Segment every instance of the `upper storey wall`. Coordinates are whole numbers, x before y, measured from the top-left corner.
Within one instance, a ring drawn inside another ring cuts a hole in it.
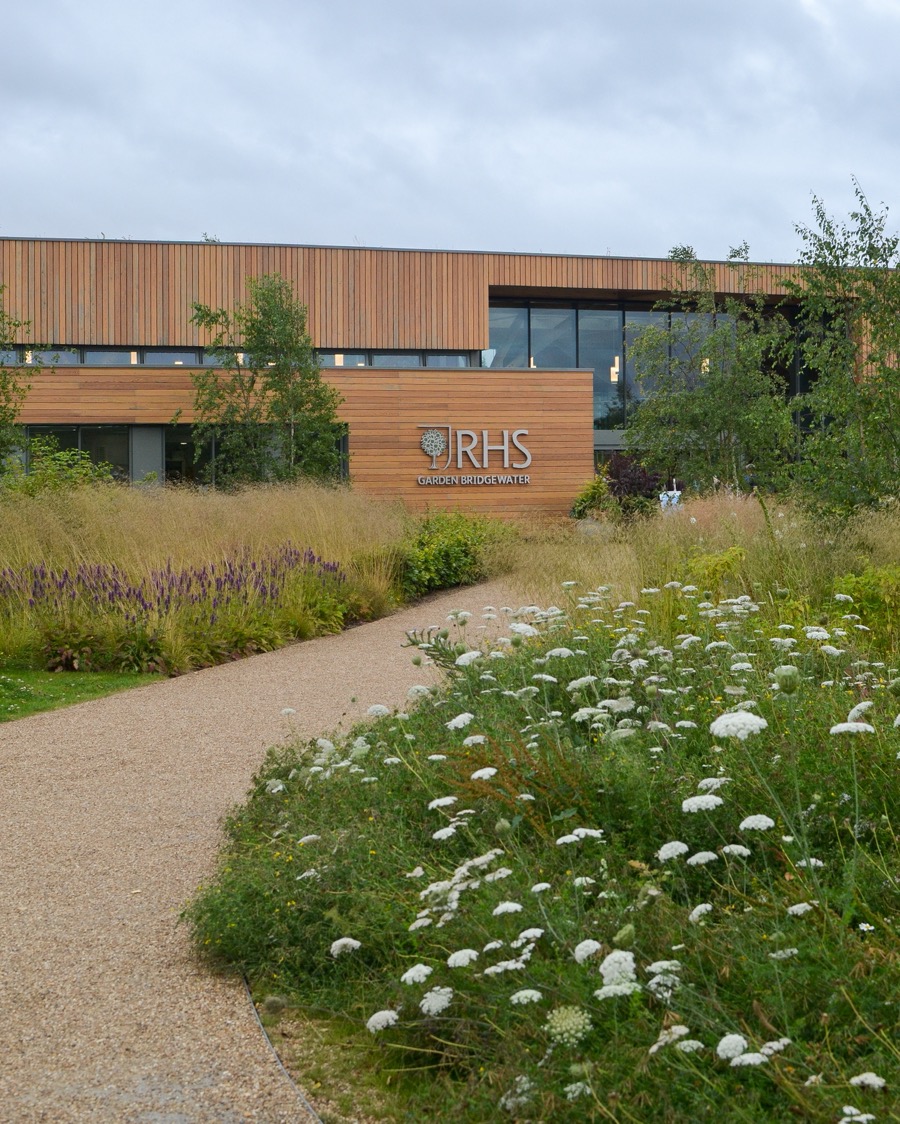
[[[488,293],[512,295],[642,297],[652,300],[667,289],[674,263],[662,260],[552,256],[546,255],[232,244],[0,239],[0,284],[6,285],[5,306],[12,317],[31,322],[30,338],[40,343],[66,345],[198,346],[210,341],[190,323],[193,302],[229,308],[245,299],[245,278],[277,273],[291,281],[298,298],[309,308],[309,329],[315,346],[323,348],[366,349],[475,350],[488,347]],[[784,277],[797,275],[793,266],[773,265],[760,267],[766,290],[780,296]],[[736,275],[724,265],[716,266],[720,291],[735,292]]]

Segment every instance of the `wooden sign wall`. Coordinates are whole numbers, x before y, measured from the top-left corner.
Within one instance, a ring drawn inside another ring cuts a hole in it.
[[[351,477],[357,488],[375,495],[401,497],[412,509],[443,508],[512,513],[524,511],[563,512],[593,472],[592,372],[468,368],[449,371],[434,368],[396,370],[357,368],[350,370],[330,369],[323,374],[345,398],[340,413],[350,427]],[[25,424],[168,424],[179,409],[181,422],[193,421],[190,372],[184,369],[131,367],[118,369],[61,368],[36,374],[20,420]],[[423,452],[422,437],[434,432],[428,447],[439,451],[430,455]]]

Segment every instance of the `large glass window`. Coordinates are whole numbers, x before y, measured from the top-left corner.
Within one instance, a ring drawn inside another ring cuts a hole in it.
[[[166,426],[165,433],[165,479],[167,483],[192,483],[204,481],[208,478],[208,469],[212,454],[212,441],[201,449],[198,457],[192,434],[192,426],[185,424]]]
[[[372,366],[383,368],[415,368],[422,366],[422,358],[420,353],[416,352],[372,352]]]
[[[129,476],[129,443],[127,426],[102,425],[104,426],[81,426],[80,431],[80,448],[96,463],[105,462],[112,465],[117,477],[127,480]]]
[[[643,330],[649,327],[667,329],[669,313],[657,311],[625,311],[625,391],[626,411],[629,403],[637,403],[653,391],[651,380],[646,378],[640,383],[637,378],[634,365],[629,356],[630,346]]]
[[[558,308],[532,307],[531,312],[531,365],[538,368],[576,368],[576,313],[574,308]]]
[[[623,358],[623,315],[621,311],[606,309],[580,309],[578,313],[578,328],[579,366],[594,368],[594,428],[599,429],[614,429],[625,425],[625,388]]]
[[[524,307],[490,307],[489,314],[490,346],[488,351],[483,353],[483,364],[489,367],[512,368],[525,368],[529,366],[528,336],[528,309]]]
[[[144,354],[144,363],[148,365],[169,366],[196,365],[198,356],[196,349],[176,349],[146,348]]]
[[[79,449],[78,426],[27,426],[27,439],[35,438],[50,439],[56,442],[57,446],[60,450]]]
[[[470,366],[469,355],[461,353],[426,353],[426,365],[429,367],[452,368],[462,368]]]
[[[84,350],[84,365],[116,367],[131,365],[137,363],[137,351],[111,348],[89,348]]]
[[[367,356],[365,352],[338,352],[324,351],[318,353],[317,358],[321,366],[326,368],[337,367],[365,367],[367,363]]]
[[[19,361],[19,356],[17,351],[14,347],[13,349],[0,349],[0,365],[9,366],[17,365]]]
[[[48,366],[59,366],[80,365],[80,354],[77,349],[58,347],[45,349],[29,349],[25,351],[26,363],[40,364]]]

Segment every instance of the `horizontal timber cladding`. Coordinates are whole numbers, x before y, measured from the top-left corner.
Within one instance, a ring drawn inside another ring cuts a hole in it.
[[[469,368],[446,373],[433,370],[329,370],[323,373],[345,398],[339,412],[350,428],[351,479],[363,492],[401,498],[413,508],[452,508],[510,514],[523,511],[567,512],[576,493],[593,474],[592,427],[592,371],[517,370]],[[193,421],[193,394],[189,370],[131,368],[41,371],[34,379],[20,420],[25,424],[166,424],[181,409],[180,421]],[[422,451],[422,436],[435,429],[444,443],[432,471],[432,457]]]
[[[6,285],[6,310],[18,319],[31,322],[31,341],[62,345],[196,346],[209,342],[190,322],[193,302],[229,309],[246,298],[245,279],[277,272],[292,282],[297,298],[308,306],[310,334],[316,347],[342,349],[476,350],[488,347],[488,302],[490,294],[653,299],[670,288],[681,267],[672,261],[528,254],[259,245],[8,239],[0,239],[0,284]],[[784,278],[797,275],[794,266],[758,266],[756,285],[775,295],[782,295]],[[717,287],[724,292],[742,292],[741,270],[717,263]]]

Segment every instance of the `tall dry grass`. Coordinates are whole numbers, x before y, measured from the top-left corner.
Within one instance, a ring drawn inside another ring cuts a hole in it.
[[[17,568],[39,560],[54,568],[101,561],[116,564],[134,578],[171,560],[176,567],[204,564],[245,546],[255,551],[290,541],[312,549],[324,559],[350,566],[368,555],[375,558],[392,549],[402,537],[408,519],[400,505],[368,498],[347,488],[331,488],[306,483],[281,487],[256,487],[232,493],[176,488],[93,487],[31,496],[0,493],[0,568]]]
[[[788,588],[792,596],[815,604],[831,596],[835,577],[863,569],[867,564],[888,565],[900,563],[900,510],[861,514],[847,524],[829,524],[809,516],[789,501],[719,494],[688,500],[677,509],[622,524],[598,523],[576,528],[569,522],[522,524],[522,541],[510,555],[510,583],[540,604],[560,597],[560,582],[575,581],[583,588],[609,584],[622,599],[633,599],[643,587],[659,587],[672,580],[700,583],[696,576],[709,558],[736,547],[742,555],[732,574],[726,575],[723,593],[760,595]]]

